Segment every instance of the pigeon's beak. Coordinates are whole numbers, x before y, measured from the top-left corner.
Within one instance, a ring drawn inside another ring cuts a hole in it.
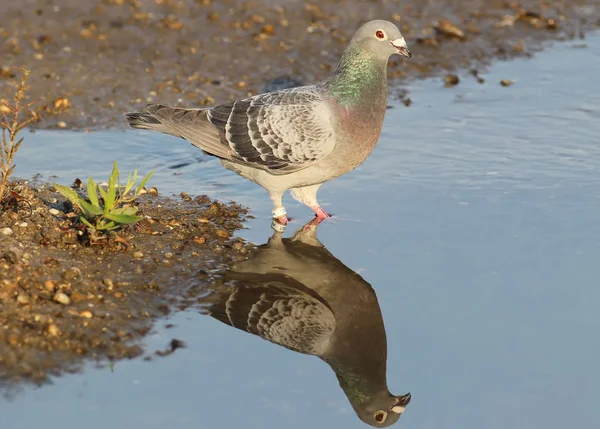
[[[395,48],[396,48],[398,54],[409,59],[412,58],[412,54],[408,48],[406,43],[403,37],[399,38],[389,42]]]

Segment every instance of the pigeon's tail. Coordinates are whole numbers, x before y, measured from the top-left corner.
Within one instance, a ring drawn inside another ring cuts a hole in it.
[[[132,128],[143,129],[164,133],[185,139],[208,154],[224,159],[232,159],[229,147],[222,142],[219,132],[208,119],[206,109],[188,109],[155,104],[150,104],[141,112],[125,113],[126,120]]]
[[[157,119],[151,115],[147,113],[143,112],[131,112],[125,114],[126,119],[130,127],[140,129],[155,131],[169,134],[173,135],[174,134]]]

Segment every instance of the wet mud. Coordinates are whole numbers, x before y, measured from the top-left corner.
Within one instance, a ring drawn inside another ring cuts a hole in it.
[[[352,34],[361,22],[376,18],[388,19],[398,23],[414,55],[412,60],[392,60],[389,69],[390,82],[396,85],[391,97],[406,97],[398,86],[413,78],[442,75],[459,70],[484,67],[491,59],[530,55],[546,40],[582,37],[584,32],[597,27],[600,2],[593,0],[521,1],[490,0],[448,1],[333,1],[307,2],[296,0],[245,1],[235,0],[107,0],[91,1],[62,0],[56,1],[35,0],[26,2],[1,1],[2,19],[0,23],[0,99],[10,98],[11,66],[31,68],[29,98],[36,101],[35,112],[39,117],[37,128],[76,128],[125,127],[122,112],[139,109],[150,101],[186,106],[205,106],[286,86],[312,83],[330,74]],[[476,71],[470,77],[483,81]]]

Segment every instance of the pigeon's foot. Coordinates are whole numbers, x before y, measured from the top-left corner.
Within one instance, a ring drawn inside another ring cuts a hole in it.
[[[324,219],[332,217],[319,206],[314,206],[312,207],[311,207],[315,213],[317,219],[323,220]]]

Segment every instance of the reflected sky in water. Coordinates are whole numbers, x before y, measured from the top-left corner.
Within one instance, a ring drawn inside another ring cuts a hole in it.
[[[356,271],[364,283],[350,285],[367,290],[369,283],[376,293],[387,336],[387,385],[397,396],[410,391],[413,397],[396,427],[477,429],[593,427],[598,420],[596,408],[600,396],[599,335],[600,213],[600,92],[596,90],[600,56],[600,39],[596,33],[585,40],[555,45],[532,59],[498,63],[485,76],[484,86],[465,76],[457,87],[446,89],[440,80],[416,82],[411,88],[412,107],[397,105],[388,111],[382,138],[371,157],[357,170],[322,187],[318,198],[335,217],[318,227],[319,240],[328,248],[308,255],[305,263],[323,268],[311,259],[325,251],[347,276]],[[363,428],[330,365],[322,360],[282,347],[195,311],[185,311],[162,321],[145,341],[150,350],[163,348],[173,337],[183,339],[189,347],[149,363],[139,360],[118,362],[113,370],[90,368],[83,374],[64,377],[41,389],[26,388],[11,401],[0,403],[0,428],[21,429],[51,425],[67,428],[160,428],[235,427],[288,428],[325,427]],[[43,131],[28,135],[17,158],[16,175],[55,174],[65,184],[88,171],[98,179],[108,176],[113,158],[119,160],[121,171],[157,169],[152,183],[164,193],[206,194],[247,204],[256,217],[239,234],[260,245],[273,235],[269,221],[270,202],[265,191],[227,171],[179,139],[139,132],[65,133]],[[311,217],[310,210],[288,199],[285,207],[295,220],[285,233],[287,239]],[[516,82],[508,89],[498,85],[502,78]],[[366,320],[349,320],[345,326],[360,326]],[[359,327],[350,341],[362,341]]]

